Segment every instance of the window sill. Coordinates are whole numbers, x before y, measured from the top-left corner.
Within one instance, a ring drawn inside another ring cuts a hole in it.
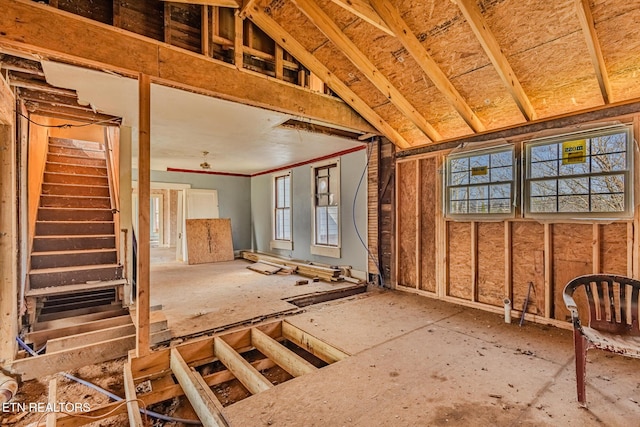
[[[341,248],[337,247],[317,245],[311,245],[310,250],[311,254],[316,255],[334,258],[341,258]]]
[[[279,240],[271,240],[270,243],[270,248],[272,249],[293,250],[293,242],[291,241]]]

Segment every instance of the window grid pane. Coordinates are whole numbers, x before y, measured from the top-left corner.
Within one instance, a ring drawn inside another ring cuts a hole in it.
[[[626,175],[629,171],[628,156],[628,139],[629,135],[627,131],[617,131],[608,134],[584,137],[575,140],[569,139],[550,142],[529,147],[528,182],[529,197],[528,212],[533,213],[624,213],[627,209],[625,203],[627,190]],[[579,151],[580,155],[571,158],[570,151]]]
[[[449,214],[454,215],[467,214],[476,215],[499,214],[509,214],[513,212],[512,201],[512,195],[514,184],[513,148],[509,148],[501,151],[475,153],[462,157],[455,157],[448,160],[447,205]]]
[[[315,168],[315,244],[327,246],[338,246],[339,234],[338,202],[336,193],[339,187],[337,168],[337,164]]]
[[[275,177],[275,203],[274,226],[274,240],[291,240],[291,215],[290,210],[291,206],[290,193],[290,185],[291,179],[290,175]]]

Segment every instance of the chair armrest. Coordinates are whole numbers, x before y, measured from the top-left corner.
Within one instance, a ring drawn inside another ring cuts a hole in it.
[[[581,330],[581,322],[580,324],[578,309],[573,296],[574,291],[580,286],[584,286],[584,282],[574,279],[565,286],[563,293],[563,300],[567,309],[568,309],[571,315],[573,325],[575,329]]]

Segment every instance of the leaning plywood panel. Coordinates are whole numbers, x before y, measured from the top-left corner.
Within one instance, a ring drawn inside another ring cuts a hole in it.
[[[417,193],[416,184],[417,164],[416,160],[409,162],[405,162],[397,164],[397,182],[398,196],[397,200],[398,224],[398,266],[397,281],[398,285],[407,287],[416,288],[416,255],[417,221],[416,213]]]
[[[511,247],[512,253],[512,304],[515,309],[521,310],[528,292],[528,283],[532,282],[534,286],[531,292],[527,308],[527,312],[540,315],[544,314],[544,226],[538,223],[528,222],[513,222]]]
[[[449,251],[448,257],[449,263],[448,267],[449,271],[449,290],[448,295],[468,300],[472,300],[472,279],[471,256],[471,223],[466,223],[448,222],[447,236]]]
[[[502,306],[505,295],[504,279],[505,275],[504,236],[504,223],[478,223],[478,240],[477,255],[478,265],[477,270],[478,278],[477,276],[478,301],[484,303],[496,306]]]
[[[628,268],[627,263],[627,223],[613,223],[600,226],[600,269],[599,273],[615,274],[625,276],[627,275]]]
[[[438,200],[437,199],[437,187],[438,183],[436,158],[429,158],[420,160],[421,166],[420,170],[421,174],[421,187],[420,192],[421,196],[420,219],[421,223],[420,244],[421,249],[420,258],[421,268],[420,289],[431,292],[436,292],[436,224]]]
[[[188,264],[198,264],[225,261],[230,261],[234,259],[231,228],[231,219],[186,219],[186,236],[187,242]]]
[[[552,256],[553,262],[553,305],[554,309],[553,318],[561,320],[566,320],[570,318],[570,314],[564,304],[562,295],[564,287],[570,280],[578,276],[592,273],[593,266],[592,259],[592,252],[593,228],[591,224],[553,224],[552,246],[553,252]]]

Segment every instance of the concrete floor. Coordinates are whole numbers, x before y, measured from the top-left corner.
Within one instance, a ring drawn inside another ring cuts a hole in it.
[[[640,361],[593,350],[588,352],[587,387],[588,409],[581,408],[576,401],[572,331],[537,324],[507,325],[498,315],[399,292],[375,290],[362,295],[307,308],[305,313],[286,318],[291,323],[351,354],[349,358],[226,407],[223,412],[233,426],[510,426],[640,426]]]
[[[344,282],[339,283],[311,282],[302,286],[295,286],[296,281],[304,278],[297,275],[264,275],[245,268],[252,263],[241,259],[232,261],[195,265],[188,265],[175,260],[175,248],[151,248],[150,295],[152,305],[161,305],[173,337],[192,335],[244,322],[249,323],[297,311],[298,307],[283,300],[293,297],[349,287],[353,284]]]

